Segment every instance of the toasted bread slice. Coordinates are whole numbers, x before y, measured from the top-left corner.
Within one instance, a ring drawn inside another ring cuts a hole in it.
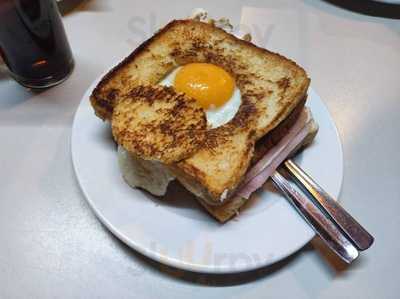
[[[290,60],[240,39],[212,25],[192,20],[179,20],[171,22],[143,44],[104,77],[92,93],[91,101],[97,115],[104,119],[110,119],[117,102],[134,87],[143,84],[156,84],[179,65],[194,62],[208,62],[222,67],[232,75],[241,93],[241,105],[238,112],[232,120],[223,126],[208,131],[205,145],[191,157],[174,165],[173,170],[181,182],[190,181],[190,185],[198,185],[204,200],[213,205],[221,204],[228,195],[233,193],[250,164],[253,154],[255,142],[272,130],[290,114],[293,109],[299,105],[306,94],[310,81],[303,69]]]
[[[209,213],[212,216],[220,222],[223,223],[229,220],[233,217],[239,214],[240,211],[246,207],[247,202],[251,201],[251,197],[248,199],[238,196],[234,196],[228,201],[222,205],[217,206],[208,204],[202,198],[196,197],[199,202]],[[308,134],[301,144],[296,147],[292,152],[289,157],[294,155],[312,142],[318,131],[318,124],[314,120],[310,120],[312,121],[307,125]],[[261,153],[265,151],[261,144],[257,144],[255,151],[255,156],[261,156]]]
[[[199,149],[205,140],[207,124],[205,112],[195,100],[181,93],[176,93],[172,88],[164,86],[155,85],[153,86],[139,86],[132,89],[130,93],[120,100],[114,110],[111,123],[113,135],[118,144],[122,145],[124,148],[138,157],[147,160],[154,160],[168,164],[179,161],[190,156]]]

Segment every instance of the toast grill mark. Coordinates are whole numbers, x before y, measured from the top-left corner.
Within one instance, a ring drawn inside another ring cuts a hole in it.
[[[204,141],[206,128],[206,120],[204,111],[195,100],[187,97],[183,94],[178,94],[171,88],[163,86],[138,86],[121,99],[114,110],[112,118],[112,128],[113,134],[117,142],[130,152],[144,159],[157,160],[166,163],[178,161],[187,157],[197,150],[198,150]]]

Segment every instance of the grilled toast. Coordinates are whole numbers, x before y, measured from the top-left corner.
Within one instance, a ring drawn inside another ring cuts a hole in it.
[[[208,62],[222,67],[232,75],[241,93],[241,105],[235,117],[225,125],[207,131],[204,143],[191,157],[169,164],[170,168],[182,184],[210,205],[221,205],[235,190],[254,157],[254,147],[257,141],[278,126],[296,107],[303,106],[310,80],[304,70],[292,61],[279,55],[258,47],[251,43],[240,39],[210,24],[192,20],[175,20],[168,24],[151,38],[145,42],[104,77],[93,91],[91,101],[97,115],[102,119],[110,120],[115,106],[134,87],[145,84],[156,84],[177,67],[192,62]]]

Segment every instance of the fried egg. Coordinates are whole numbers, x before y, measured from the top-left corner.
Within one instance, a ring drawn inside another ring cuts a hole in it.
[[[222,68],[213,64],[205,63],[192,63],[178,67],[165,77],[159,84],[166,86],[171,86],[179,92],[182,92],[198,101],[205,111],[207,119],[208,127],[215,128],[227,123],[233,118],[239,109],[241,102],[241,97],[240,90],[235,86],[235,82],[231,75]]]

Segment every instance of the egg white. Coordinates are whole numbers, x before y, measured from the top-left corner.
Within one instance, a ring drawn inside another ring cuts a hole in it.
[[[225,103],[222,106],[213,108],[211,107],[205,111],[207,120],[209,127],[214,128],[218,127],[227,123],[233,118],[239,109],[241,102],[241,94],[239,89],[235,85],[234,91],[230,99]],[[181,67],[178,67],[169,74],[162,80],[158,83],[161,85],[166,86],[173,86],[174,84],[175,77],[177,73]]]

